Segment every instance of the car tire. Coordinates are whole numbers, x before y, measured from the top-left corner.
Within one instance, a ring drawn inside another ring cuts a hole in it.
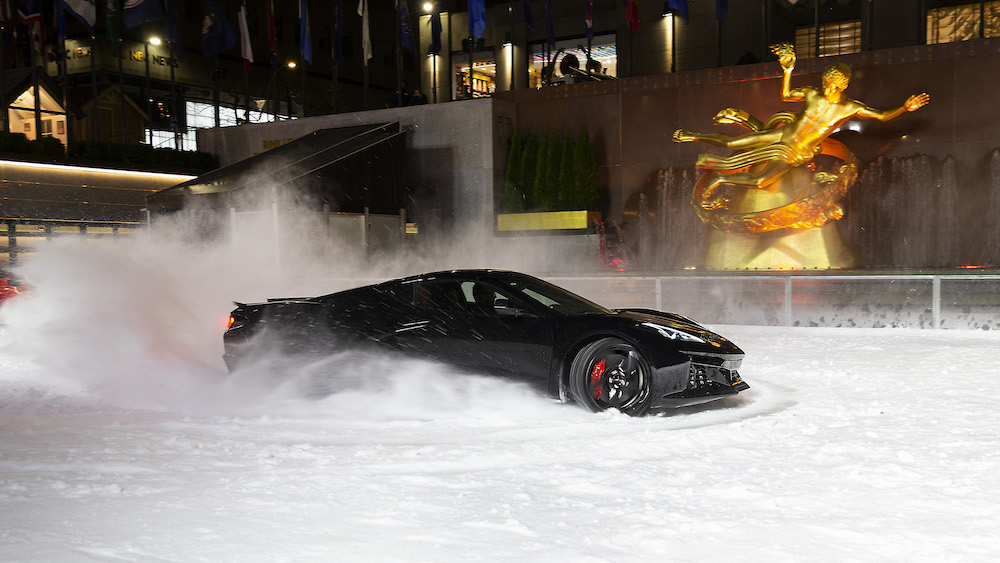
[[[574,401],[594,412],[616,409],[625,414],[632,416],[643,415],[649,408],[651,396],[650,391],[652,371],[648,363],[634,346],[618,338],[602,338],[583,347],[576,355],[571,365],[569,375],[569,389]]]

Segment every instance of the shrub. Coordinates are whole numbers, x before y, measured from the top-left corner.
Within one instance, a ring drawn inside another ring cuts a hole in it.
[[[571,132],[556,132],[541,137],[531,134],[524,141],[518,133],[514,136],[508,158],[501,209],[505,212],[535,211],[582,210],[596,211],[599,204],[596,158],[591,143],[588,129],[585,125],[575,137]]]

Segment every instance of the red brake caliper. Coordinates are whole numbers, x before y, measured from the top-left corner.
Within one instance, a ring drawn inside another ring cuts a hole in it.
[[[604,358],[594,364],[590,376],[590,386],[596,400],[600,400],[602,391],[601,378],[606,368],[606,364]]]

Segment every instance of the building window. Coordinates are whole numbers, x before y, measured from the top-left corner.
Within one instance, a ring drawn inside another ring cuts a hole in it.
[[[859,19],[823,24],[819,25],[819,57],[848,54],[860,52],[861,48],[861,23]],[[816,57],[816,26],[803,26],[796,29],[795,50],[798,57]]]
[[[174,132],[166,130],[146,129],[144,139],[152,139],[152,147],[175,148],[176,142],[180,142],[179,150],[197,150],[196,129],[215,128],[215,106],[208,103],[192,101],[185,101],[186,122],[187,126],[186,130],[177,134],[176,139]],[[219,107],[220,126],[225,127],[238,125],[243,123],[246,115],[245,109],[238,107]],[[261,123],[274,121],[276,117],[272,114],[257,109],[249,112],[250,123]],[[258,99],[257,107],[263,107],[266,102]],[[289,119],[288,115],[282,118]]]
[[[968,40],[980,37],[980,2],[954,6],[929,9],[926,16],[927,26],[927,44],[933,44]],[[1000,1],[990,1],[984,3],[982,23],[984,37],[991,37],[1000,36]]]
[[[473,65],[472,80],[472,95],[469,94],[469,67],[468,60],[457,62],[453,65],[453,75],[456,99],[487,97],[492,96],[496,89],[496,62],[491,55],[484,54],[475,56]],[[462,60],[456,57],[452,60]]]

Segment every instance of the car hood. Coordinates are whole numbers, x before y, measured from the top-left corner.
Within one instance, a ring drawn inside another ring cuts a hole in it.
[[[639,324],[645,324],[651,327],[663,327],[683,332],[701,339],[705,343],[689,342],[682,346],[686,348],[697,349],[705,348],[707,350],[729,354],[744,354],[741,349],[723,336],[682,315],[647,309],[619,309],[613,311],[615,315],[629,319]]]

